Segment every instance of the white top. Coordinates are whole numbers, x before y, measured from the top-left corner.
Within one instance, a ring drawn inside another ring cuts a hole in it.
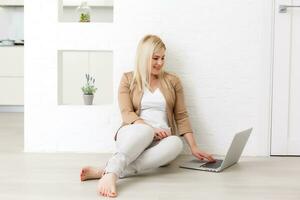
[[[143,96],[141,102],[141,111],[140,116],[145,122],[146,123],[156,128],[160,128],[170,130],[170,128],[168,125],[167,115],[166,110],[166,102],[164,97],[159,88],[156,89],[153,93],[147,88],[145,88]]]

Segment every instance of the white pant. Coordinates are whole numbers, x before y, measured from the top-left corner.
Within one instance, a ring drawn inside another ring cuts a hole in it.
[[[107,163],[105,169],[106,174],[110,172],[117,174],[116,175],[121,178],[135,174],[136,174],[144,170],[156,168],[167,164],[173,160],[179,155],[182,150],[183,146],[181,139],[177,136],[170,136],[163,139],[159,141],[153,141],[154,135],[154,130],[150,126],[143,124],[135,124],[131,125],[128,125],[121,128],[118,133],[116,143],[117,151]]]

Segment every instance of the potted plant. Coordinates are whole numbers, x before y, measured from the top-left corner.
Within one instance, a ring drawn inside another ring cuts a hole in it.
[[[92,105],[93,103],[94,93],[96,92],[97,88],[95,88],[95,78],[94,78],[90,75],[89,74],[85,74],[86,79],[86,83],[85,84],[81,89],[83,93],[84,104],[87,105]]]
[[[80,6],[77,9],[78,14],[79,12],[79,22],[90,22],[91,19],[90,18],[91,9],[88,5],[87,1],[82,1]]]

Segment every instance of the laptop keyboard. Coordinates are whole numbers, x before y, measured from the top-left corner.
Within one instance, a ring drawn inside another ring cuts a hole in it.
[[[201,166],[201,167],[208,168],[216,169],[220,167],[223,161],[224,160],[217,160],[216,158],[216,162],[212,163],[207,163]]]

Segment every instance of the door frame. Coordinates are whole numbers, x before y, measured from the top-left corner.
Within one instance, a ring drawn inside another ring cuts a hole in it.
[[[290,54],[291,50],[290,47],[291,23],[291,19],[290,10],[286,13],[279,13],[279,5],[291,5],[296,2],[289,0],[273,0],[273,12],[272,35],[273,43],[272,41],[273,48],[272,54],[271,83],[271,126],[270,149],[270,155],[290,155],[288,147],[289,125],[290,92],[290,69],[291,65],[290,60]],[[283,66],[290,66],[288,67],[281,67]]]

